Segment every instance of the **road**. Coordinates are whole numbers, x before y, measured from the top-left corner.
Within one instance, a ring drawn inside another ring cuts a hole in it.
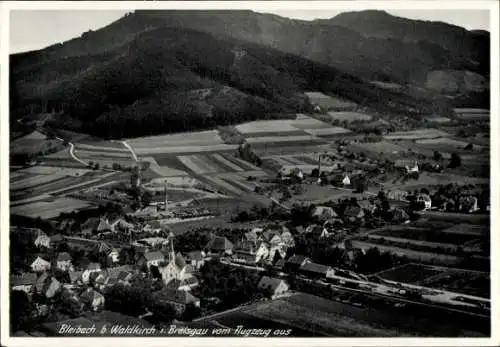
[[[88,165],[90,164],[78,158],[74,153],[74,147],[75,147],[73,143],[69,142],[70,148],[69,152],[73,159],[86,166],[90,166]]]
[[[135,161],[137,162],[139,161],[137,156],[136,155],[136,154],[131,146],[125,141],[121,141],[121,142],[131,153]]]

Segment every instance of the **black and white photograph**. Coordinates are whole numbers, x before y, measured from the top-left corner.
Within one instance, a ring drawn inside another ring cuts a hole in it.
[[[69,345],[88,345],[94,337],[103,345],[113,344],[114,337],[138,337],[168,346],[170,337],[201,345],[206,338],[219,338],[213,346],[236,345],[235,337],[266,344],[290,341],[290,345],[336,344],[339,338],[361,346],[359,338],[404,338],[402,345],[437,345],[417,339],[432,338],[444,345],[497,345],[498,302],[498,238],[493,224],[498,215],[498,114],[498,7],[495,1],[462,2],[413,2],[413,7],[374,1],[331,1],[321,7],[313,2],[246,2],[242,4],[199,2],[113,2],[109,5],[80,1],[66,5],[38,2],[4,2],[2,33],[2,228],[2,345],[45,343],[43,338],[66,337]],[[396,345],[389,339],[378,340],[381,345]]]

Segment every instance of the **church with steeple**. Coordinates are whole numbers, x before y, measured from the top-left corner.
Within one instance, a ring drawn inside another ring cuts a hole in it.
[[[168,238],[169,240],[168,244],[166,245],[168,254],[165,261],[158,266],[164,284],[168,287],[181,287],[186,282],[193,283],[194,276],[192,274],[194,270],[191,265],[187,264],[184,258],[181,253],[175,253],[174,246],[174,237],[173,233],[170,233]]]

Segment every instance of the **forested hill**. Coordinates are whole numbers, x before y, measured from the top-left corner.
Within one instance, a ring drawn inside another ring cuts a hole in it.
[[[53,58],[45,62],[16,68],[14,63],[12,76],[17,91],[12,106],[19,116],[29,111],[28,105],[48,101],[48,108],[64,109],[64,115],[56,116],[49,125],[85,132],[104,137],[126,137],[213,127],[213,126],[310,110],[311,106],[301,92],[308,90],[318,90],[346,97],[352,100],[383,109],[404,110],[408,107],[422,107],[422,103],[401,94],[392,93],[376,88],[359,78],[341,72],[335,68],[259,45],[225,38],[216,38],[206,33],[184,29],[163,27],[143,32],[131,41],[103,53],[81,56]]]
[[[52,109],[62,112],[47,124],[106,137],[126,137],[210,127],[252,119],[274,117],[311,109],[302,91],[316,90],[341,96],[381,110],[396,112],[432,112],[435,104],[392,91],[380,89],[369,82],[373,80],[418,84],[423,83],[427,72],[454,61],[449,50],[429,41],[405,42],[397,38],[373,38],[341,25],[293,20],[249,11],[136,11],[101,29],[84,33],[81,37],[37,51],[11,56],[11,114],[13,119]]]

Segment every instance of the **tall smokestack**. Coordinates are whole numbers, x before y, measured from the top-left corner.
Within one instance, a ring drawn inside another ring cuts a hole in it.
[[[164,184],[164,194],[165,202],[164,200],[165,206],[165,211],[167,211],[168,200],[167,189],[167,182],[165,179]]]

